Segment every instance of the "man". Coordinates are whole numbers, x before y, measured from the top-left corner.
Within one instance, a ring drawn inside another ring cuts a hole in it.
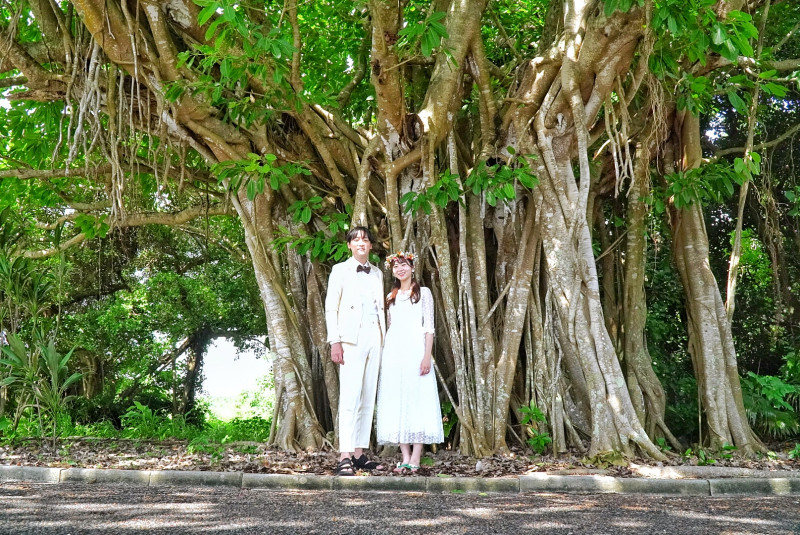
[[[330,275],[325,304],[326,327],[332,362],[340,365],[339,376],[340,391],[339,396],[338,424],[340,460],[336,468],[336,475],[351,476],[358,470],[382,469],[379,463],[368,460],[364,452],[369,446],[380,364],[382,342],[385,331],[383,273],[368,261],[374,241],[371,231],[365,227],[360,226],[350,229],[346,236],[347,246],[352,254],[351,258],[334,266]]]

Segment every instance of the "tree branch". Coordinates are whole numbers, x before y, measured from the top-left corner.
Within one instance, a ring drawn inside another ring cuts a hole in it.
[[[86,235],[84,233],[80,233],[65,242],[62,243],[57,247],[35,251],[27,251],[22,255],[27,258],[36,259],[51,257],[56,255],[82,242],[86,239]]]
[[[779,50],[800,28],[800,21],[798,21],[792,29],[782,38],[780,42],[773,47],[773,54]]]
[[[292,29],[294,51],[292,56],[291,69],[291,83],[294,89],[297,94],[302,94],[303,90],[303,83],[300,73],[300,69],[302,42],[297,13],[297,0],[287,0],[284,8],[287,13]]]
[[[237,214],[228,203],[223,204],[215,204],[207,207],[203,205],[196,205],[178,212],[168,213],[153,212],[128,215],[126,218],[117,224],[118,227],[134,227],[155,224],[171,226],[178,226],[198,217],[222,215],[233,216]]]
[[[800,124],[796,124],[778,137],[770,141],[754,145],[753,150],[757,151],[758,150],[771,147],[779,144],[791,137],[799,131],[800,131]],[[745,147],[732,147],[716,151],[714,157],[711,161],[715,161],[722,156],[734,153],[740,153],[744,151]]]
[[[65,83],[61,75],[54,74],[46,70],[5,30],[0,30],[0,43],[3,43],[3,51],[6,59],[26,77],[28,86],[32,89],[43,89],[61,91],[65,91],[66,87]]]
[[[771,61],[765,61],[760,63],[763,69],[773,69],[780,72],[800,69],[800,58]],[[701,68],[698,72],[706,73],[722,67],[733,65],[733,62],[721,56],[709,60],[705,67]],[[736,65],[744,69],[756,67],[757,59],[744,56],[739,56]]]
[[[5,179],[19,179],[23,180],[32,179],[46,179],[72,177],[86,177],[85,168],[46,169],[17,169],[0,170],[0,180]],[[94,169],[97,176],[110,174],[112,170],[111,164],[105,164]]]
[[[45,223],[37,222],[35,225],[36,228],[44,230],[54,230],[64,223],[66,222],[75,220],[86,212],[100,210],[109,208],[112,204],[108,201],[104,201],[96,204],[87,204],[79,203],[71,204],[69,207],[76,211],[60,217],[53,223]]]
[[[228,203],[209,206],[197,205],[178,212],[168,213],[146,213],[129,215],[114,225],[118,227],[133,227],[157,224],[171,226],[179,226],[197,217],[223,215],[232,216],[236,214]],[[26,251],[23,256],[34,259],[50,257],[84,241],[86,237],[85,233],[80,233],[56,247],[35,251]]]
[[[353,91],[364,78],[366,73],[367,57],[369,51],[371,39],[369,19],[365,19],[364,25],[365,35],[359,48],[356,60],[356,66],[353,77],[345,86],[341,91],[337,98],[340,109],[346,107],[350,100],[351,95]]]
[[[28,83],[28,78],[24,76],[19,76],[15,77],[0,79],[0,88],[6,88],[16,86],[22,86]]]

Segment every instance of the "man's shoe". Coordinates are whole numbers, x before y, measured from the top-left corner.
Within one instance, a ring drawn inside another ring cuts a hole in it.
[[[359,458],[351,457],[352,466],[357,470],[383,470],[385,467],[378,462],[369,460],[364,453]]]
[[[335,475],[340,476],[354,476],[355,472],[352,460],[352,458],[346,458],[341,460],[340,460],[336,467]]]

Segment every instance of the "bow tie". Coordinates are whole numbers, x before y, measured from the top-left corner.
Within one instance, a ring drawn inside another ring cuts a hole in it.
[[[369,274],[371,268],[368,266],[358,265],[356,269],[356,273],[363,272],[366,274]]]

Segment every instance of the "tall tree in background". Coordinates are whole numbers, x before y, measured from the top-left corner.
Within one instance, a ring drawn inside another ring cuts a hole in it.
[[[285,449],[321,448],[336,417],[338,380],[327,354],[322,308],[328,262],[342,258],[341,231],[353,221],[374,226],[385,249],[409,248],[419,253],[421,274],[433,291],[441,317],[436,358],[440,382],[459,418],[461,451],[478,456],[505,451],[517,408],[533,402],[547,415],[555,452],[588,446],[588,455],[610,450],[664,457],[653,441],[662,435],[677,444],[664,421],[665,400],[644,341],[644,236],[647,210],[668,202],[676,261],[686,293],[690,343],[710,445],[732,444],[749,453],[760,448],[743,413],[729,319],[710,267],[703,218],[704,191],[717,192],[702,169],[698,113],[712,113],[704,104],[718,88],[740,99],[732,71],[743,68],[751,84],[783,88],[796,64],[763,54],[751,15],[763,2],[608,0],[603,1],[335,1],[266,3],[172,0],[168,3],[78,0],[60,5],[38,0],[3,5],[1,79],[13,106],[0,112],[0,119],[12,134],[2,152],[1,203],[23,208],[32,225],[26,245],[29,257],[50,255],[114,228],[180,223],[226,213],[240,219],[266,315],[277,393],[278,429],[272,440]],[[745,170],[754,175],[753,159],[746,151],[738,168],[713,174],[724,187],[739,183]],[[628,226],[624,253],[604,229],[612,208]],[[797,27],[786,26],[785,38],[795,44]],[[64,239],[53,243],[52,226],[62,227]],[[651,188],[651,169],[661,178]]]

